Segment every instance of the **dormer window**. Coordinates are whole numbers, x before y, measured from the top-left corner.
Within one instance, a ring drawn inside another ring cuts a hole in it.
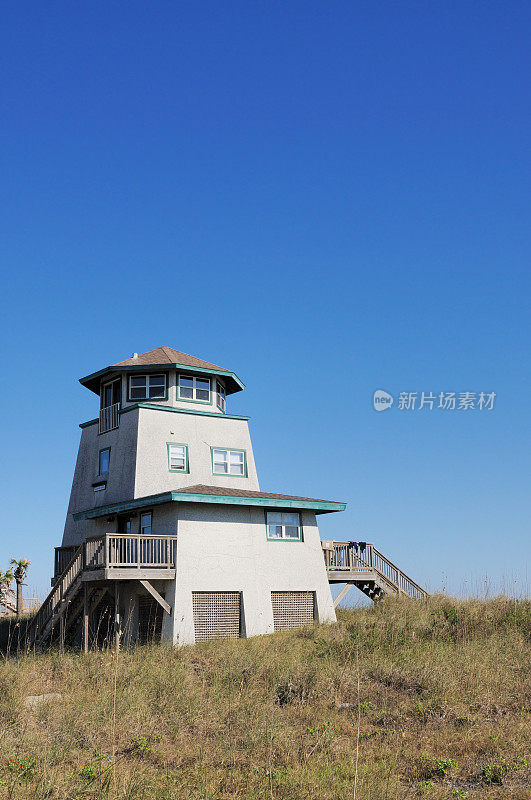
[[[217,405],[220,410],[225,414],[226,408],[226,395],[224,386],[218,381],[216,381]]]
[[[166,374],[148,374],[144,375],[129,375],[129,401],[135,401],[157,399],[167,399],[167,378]]]
[[[183,375],[179,375],[178,384],[178,400],[206,403],[211,403],[211,383],[209,378],[191,376]]]

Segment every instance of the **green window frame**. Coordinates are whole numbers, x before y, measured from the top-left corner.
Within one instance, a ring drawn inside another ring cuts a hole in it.
[[[177,377],[177,400],[187,402],[206,404],[211,404],[212,398],[212,380],[208,377],[199,375],[197,376],[184,373],[179,373]],[[208,393],[208,399],[203,395]]]
[[[216,404],[219,409],[224,413],[226,413],[226,393],[224,385],[218,380],[216,380]]]
[[[211,447],[212,474],[227,477],[247,477],[247,466],[246,451],[241,449],[222,447]],[[235,471],[241,467],[241,471]]]
[[[275,511],[266,511],[266,533],[268,541],[303,542],[303,531],[302,518],[300,512]]]
[[[172,472],[189,473],[189,468],[188,445],[183,443],[167,442],[168,471]],[[175,465],[182,460],[183,462],[183,466],[172,466],[172,460]],[[177,448],[182,449],[182,455],[176,451]],[[172,448],[174,452],[172,455]]]
[[[168,377],[167,373],[156,373],[128,374],[128,402],[156,401],[168,399]]]
[[[111,448],[107,447],[99,450],[98,463],[98,476],[105,476],[109,474],[110,462],[110,458]]]

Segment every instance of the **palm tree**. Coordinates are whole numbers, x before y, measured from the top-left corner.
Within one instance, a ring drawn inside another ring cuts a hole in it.
[[[15,567],[13,575],[17,586],[17,616],[20,616],[23,610],[23,599],[22,588],[24,579],[26,578],[28,569],[31,562],[26,559],[19,559],[19,560],[12,558],[10,563]]]
[[[0,571],[0,604],[6,605],[6,608],[12,607],[13,601],[13,593],[10,587],[14,577],[11,569],[4,572]]]

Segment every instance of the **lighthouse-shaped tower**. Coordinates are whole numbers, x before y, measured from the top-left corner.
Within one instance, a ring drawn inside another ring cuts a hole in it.
[[[114,621],[120,637],[133,641],[155,635],[179,645],[217,636],[253,636],[315,620],[335,622],[335,615],[316,519],[319,514],[343,510],[344,504],[260,491],[247,417],[229,413],[230,397],[245,387],[232,371],[164,346],[113,364],[80,380],[81,384],[99,397],[99,417],[81,425],[82,432],[62,545],[56,549],[55,582],[59,579],[71,611],[63,629],[71,628],[89,646],[95,610],[105,595],[113,604]],[[58,619],[52,603],[42,614],[35,625],[48,634]]]

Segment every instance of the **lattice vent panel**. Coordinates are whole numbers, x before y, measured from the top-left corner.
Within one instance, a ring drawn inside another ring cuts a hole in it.
[[[314,622],[314,592],[310,591],[273,591],[271,595],[275,631],[294,628]]]
[[[241,601],[240,592],[192,592],[195,635],[196,642],[215,638],[239,638],[241,625],[240,621],[241,611]]]

